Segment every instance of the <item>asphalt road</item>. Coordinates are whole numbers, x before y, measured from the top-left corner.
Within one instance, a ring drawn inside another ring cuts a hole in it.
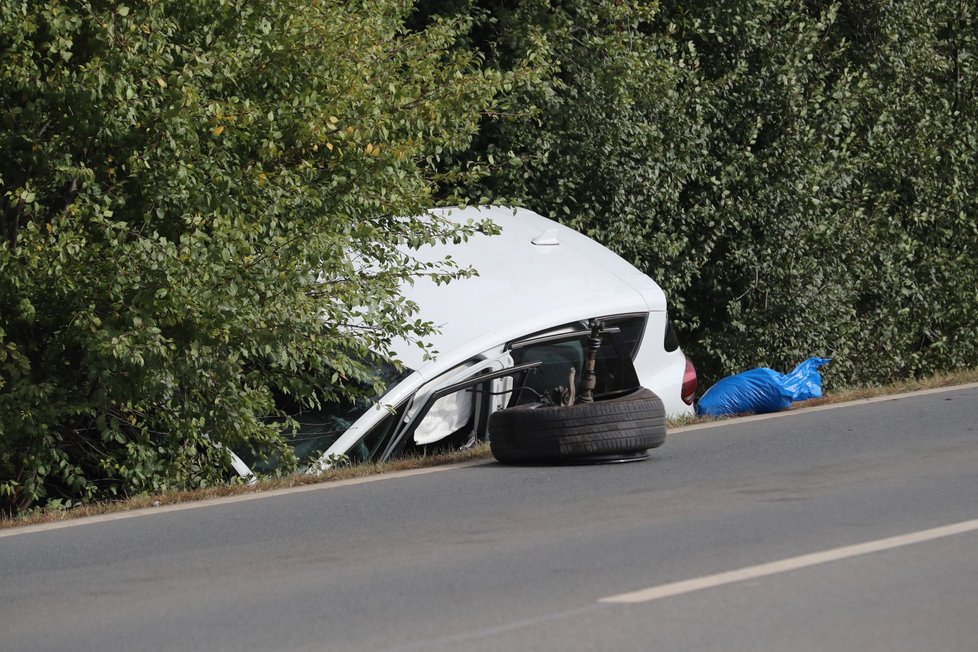
[[[458,469],[312,490],[38,531],[0,532],[0,651],[265,650],[745,650],[978,651],[978,386],[936,393],[677,432],[647,462],[603,466],[515,468],[489,463]]]

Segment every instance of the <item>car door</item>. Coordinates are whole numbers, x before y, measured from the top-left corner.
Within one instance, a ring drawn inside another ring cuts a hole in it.
[[[472,359],[421,387],[409,401],[399,425],[379,452],[377,459],[384,460],[411,450],[424,453],[443,448],[458,448],[486,438],[489,413],[504,406],[512,386],[510,378],[538,365],[534,364],[514,366],[512,356],[506,351],[488,359]]]

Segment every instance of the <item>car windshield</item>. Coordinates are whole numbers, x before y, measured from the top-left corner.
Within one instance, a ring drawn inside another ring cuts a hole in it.
[[[290,416],[297,424],[297,428],[290,432],[283,432],[283,436],[295,452],[300,468],[317,460],[347,430],[374,405],[387,389],[395,385],[413,371],[406,368],[399,370],[391,363],[384,361],[375,371],[385,389],[371,397],[363,397],[356,400],[344,400],[324,404],[318,409],[304,407],[295,400],[283,397],[278,402],[278,408]],[[261,473],[272,472],[281,464],[281,460],[275,457],[260,459],[254,458],[244,460],[253,471]],[[364,384],[362,389],[367,390],[372,385]]]

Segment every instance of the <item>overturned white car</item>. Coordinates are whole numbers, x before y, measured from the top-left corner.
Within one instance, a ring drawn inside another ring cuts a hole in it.
[[[394,350],[408,371],[397,375],[392,368],[387,390],[376,405],[365,403],[302,411],[294,416],[301,428],[289,437],[297,455],[313,471],[327,468],[336,457],[345,456],[353,461],[384,460],[407,453],[462,446],[491,438],[490,415],[500,410],[536,402],[559,386],[566,388],[583,375],[592,331],[599,325],[601,333],[596,355],[594,396],[616,395],[641,385],[658,395],[667,416],[690,415],[697,379],[668,322],[665,294],[654,281],[615,254],[584,235],[527,210],[496,207],[439,210],[438,215],[460,223],[490,219],[501,228],[501,235],[478,235],[463,243],[426,247],[420,254],[435,261],[449,255],[460,264],[476,269],[479,275],[442,285],[423,279],[401,289],[420,309],[419,318],[433,322],[441,331],[429,340],[438,356],[428,361],[416,345],[400,341]],[[247,475],[251,470],[236,460],[237,471]]]

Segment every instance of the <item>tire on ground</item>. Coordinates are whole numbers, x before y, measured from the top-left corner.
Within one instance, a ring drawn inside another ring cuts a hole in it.
[[[488,426],[491,451],[498,462],[514,464],[568,462],[612,459],[617,456],[626,457],[663,445],[666,430],[664,409],[661,399],[650,390],[640,388],[619,397],[569,406],[554,406],[536,407],[529,405],[496,411],[490,417]]]

